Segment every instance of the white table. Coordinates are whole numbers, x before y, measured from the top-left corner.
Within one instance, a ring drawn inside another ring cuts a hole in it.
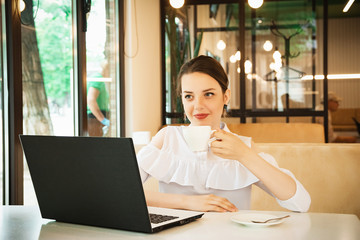
[[[229,219],[235,214],[247,213],[256,211],[241,211],[237,213],[206,213],[201,219],[183,226],[168,229],[158,233],[152,234],[147,234],[118,230],[63,223],[46,219],[42,219],[38,208],[29,206],[0,206],[0,240],[23,240],[44,239],[58,240],[75,239],[79,240],[86,239],[152,239],[161,240],[168,239],[175,240],[194,239],[199,240],[203,239],[209,240],[214,239],[218,240],[268,239],[284,239],[289,240],[294,239],[319,240],[324,239],[328,240],[337,239],[342,239],[351,240],[360,239],[360,222],[357,216],[348,214],[310,213],[267,212],[263,212],[281,216],[289,213],[291,217],[286,219],[282,224],[262,228],[258,227],[247,227],[233,222]]]

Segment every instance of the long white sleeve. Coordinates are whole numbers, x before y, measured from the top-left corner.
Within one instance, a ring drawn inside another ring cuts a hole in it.
[[[275,159],[269,154],[263,153],[259,153],[260,156],[265,160],[280,170],[288,175],[293,178],[296,184],[296,191],[294,195],[289,199],[285,200],[280,200],[275,197],[267,188],[262,182],[259,182],[255,184],[258,186],[268,193],[274,197],[279,204],[281,206],[289,210],[299,212],[307,212],[309,208],[311,203],[311,199],[309,194],[303,186],[295,177],[292,173],[292,172],[286,169],[279,168],[279,167]]]

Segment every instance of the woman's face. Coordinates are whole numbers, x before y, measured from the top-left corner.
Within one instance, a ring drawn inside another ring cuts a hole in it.
[[[192,125],[208,125],[212,127],[212,129],[218,129],[220,126],[221,118],[223,111],[224,104],[227,104],[230,98],[230,92],[229,88],[224,95],[218,82],[213,78],[208,75],[203,73],[196,72],[194,73],[186,74],[182,76],[181,82],[182,86],[182,101],[186,115],[190,121]]]

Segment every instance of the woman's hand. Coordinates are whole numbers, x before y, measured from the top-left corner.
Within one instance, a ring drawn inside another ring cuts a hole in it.
[[[196,195],[190,196],[186,195],[184,196],[184,200],[185,208],[189,210],[207,212],[234,212],[239,210],[230,202],[230,201],[225,198],[220,197],[212,194],[208,195]]]
[[[232,133],[221,130],[217,130],[211,135],[217,139],[211,143],[211,149],[214,154],[222,158],[236,160],[240,162],[262,182],[265,184],[265,185],[275,197],[281,200],[286,200],[294,196],[296,189],[296,183],[293,178],[265,160],[258,155],[256,148],[250,148],[238,137]]]
[[[211,137],[216,139],[211,144],[211,149],[214,154],[222,158],[229,159],[237,160],[241,162],[244,157],[252,152],[252,150],[238,137],[232,133],[224,131],[225,130],[218,130],[213,133]]]
[[[188,195],[165,193],[145,190],[146,201],[149,206],[166,208],[181,209],[206,212],[210,211],[217,212],[234,212],[239,210],[229,201],[225,198],[220,197],[212,194],[208,195]]]

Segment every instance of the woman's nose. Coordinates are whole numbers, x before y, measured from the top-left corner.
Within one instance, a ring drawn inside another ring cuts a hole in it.
[[[200,97],[201,98],[196,98],[195,101],[195,107],[194,105],[195,109],[199,109],[203,108],[203,106],[204,102],[202,98]]]

